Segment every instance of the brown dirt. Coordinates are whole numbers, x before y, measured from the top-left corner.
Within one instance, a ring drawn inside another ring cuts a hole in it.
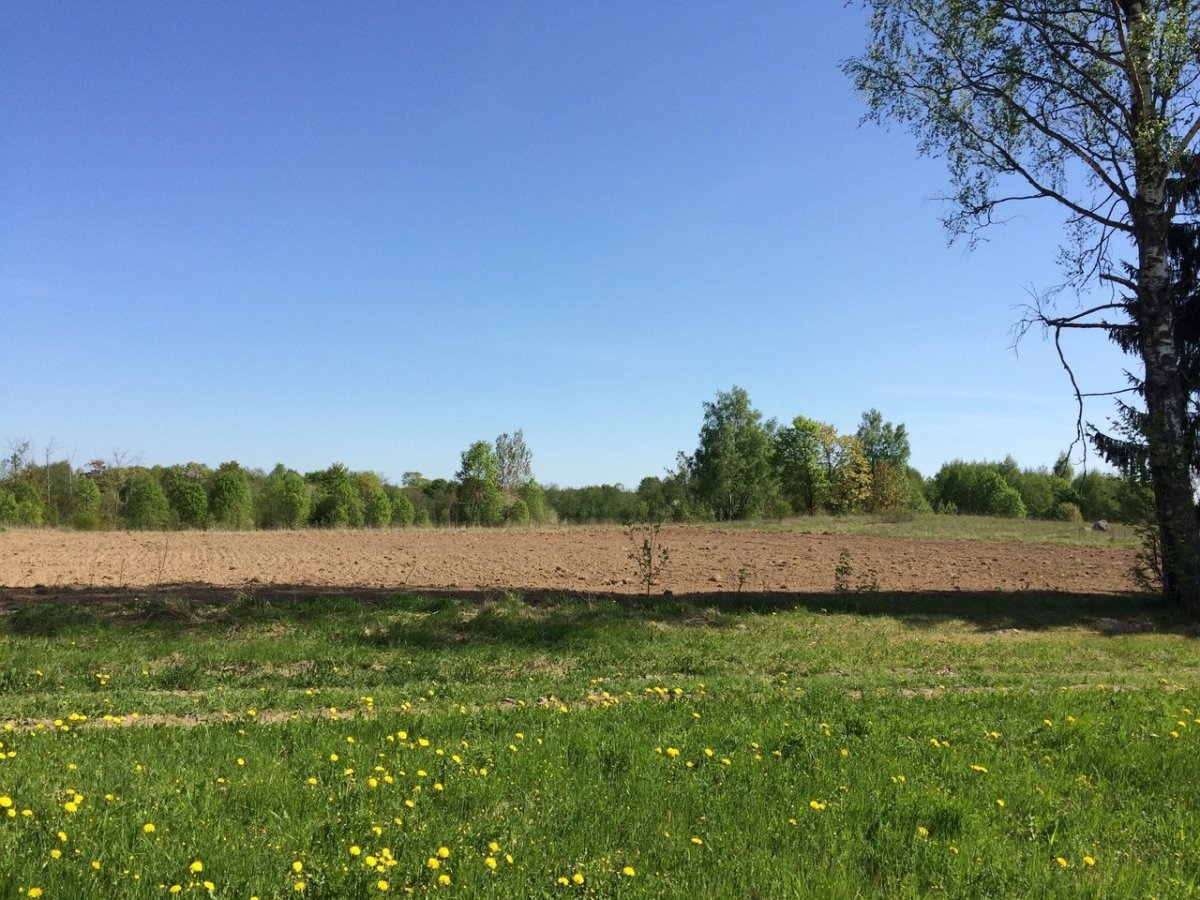
[[[172,588],[236,590],[315,588],[358,590],[562,591],[585,594],[631,594],[640,592],[636,565],[628,558],[633,545],[625,531],[616,527],[567,527],[543,530],[438,530],[269,532],[83,533],[15,529],[0,533],[0,597],[66,591],[83,594]],[[1125,592],[1134,589],[1129,574],[1135,551],[1125,548],[818,535],[692,527],[665,527],[659,535],[671,558],[657,589],[679,594],[749,592],[819,593],[832,591],[840,552],[848,549],[853,570],[849,584],[876,582],[882,592],[971,591],[1043,591],[1084,594]]]

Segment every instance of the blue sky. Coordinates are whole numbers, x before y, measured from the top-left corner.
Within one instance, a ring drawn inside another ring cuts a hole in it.
[[[0,441],[50,442],[78,465],[120,451],[147,464],[193,461],[316,470],[337,461],[398,480],[406,469],[449,478],[469,443],[523,427],[538,480],[566,485],[637,481],[672,465],[677,450],[694,450],[704,402],[737,383],[767,417],[810,416],[851,432],[869,407],[909,429],[915,466],[929,476],[946,460],[1015,458],[1024,466],[1050,465],[1074,436],[1074,403],[1052,345],[1032,335],[1014,355],[1009,331],[1030,291],[1058,284],[1059,211],[1027,205],[976,250],[947,245],[938,197],[948,182],[942,162],[918,157],[912,136],[859,123],[864,107],[837,66],[866,43],[866,16],[856,7],[780,3],[46,3],[9,4],[0,33]],[[1087,389],[1121,388],[1122,357],[1103,341],[1081,335],[1067,342]],[[1103,423],[1108,403],[1096,402],[1088,417]]]

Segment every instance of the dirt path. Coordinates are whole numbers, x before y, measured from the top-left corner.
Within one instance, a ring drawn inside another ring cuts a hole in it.
[[[637,567],[628,557],[633,546],[624,530],[616,527],[580,527],[543,530],[439,530],[266,532],[86,533],[12,530],[0,533],[0,589],[132,589],[185,585],[237,588],[301,586],[322,588],[565,591],[576,593],[639,593]],[[873,581],[885,592],[1038,590],[1090,594],[1133,590],[1129,574],[1134,550],[1104,546],[1071,546],[797,534],[694,527],[667,527],[659,534],[671,557],[659,587],[680,594],[743,590],[804,593],[831,592],[842,549],[849,551],[850,584]]]

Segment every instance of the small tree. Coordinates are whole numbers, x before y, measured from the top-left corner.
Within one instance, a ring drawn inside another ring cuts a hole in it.
[[[248,480],[244,471],[236,461],[229,461],[221,464],[211,478],[209,489],[209,511],[215,524],[230,529],[241,529],[253,527],[252,503]]]
[[[257,499],[258,508],[257,519],[260,528],[302,528],[308,523],[311,507],[310,489],[301,475],[279,463],[265,479]]]
[[[474,443],[461,455],[461,466],[457,476],[459,484],[458,495],[460,514],[464,523],[474,525],[498,525],[503,519],[503,505],[497,481],[497,465],[495,452],[489,442],[480,440]]]
[[[165,528],[168,524],[170,509],[168,498],[159,481],[150,474],[144,472],[134,476],[128,487],[124,508],[124,515],[126,527],[131,529],[156,530]]]

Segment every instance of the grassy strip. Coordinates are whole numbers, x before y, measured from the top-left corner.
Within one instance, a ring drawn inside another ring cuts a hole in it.
[[[60,897],[258,896],[354,897],[405,893],[491,897],[588,896],[1189,896],[1200,891],[1193,822],[1200,821],[1196,632],[1132,599],[1028,599],[997,611],[995,598],[954,598],[826,597],[796,602],[738,597],[702,608],[664,598],[646,604],[560,599],[533,605],[511,595],[480,603],[409,595],[366,604],[347,598],[307,598],[284,604],[248,597],[230,606],[201,606],[184,600],[9,611],[1,620],[0,895]],[[1115,616],[1140,630],[1103,636],[1096,624]],[[106,717],[142,727],[93,727]]]
[[[819,515],[794,517],[779,521],[737,522],[695,526],[817,534],[853,535],[948,540],[962,540],[1073,545],[1140,547],[1140,538],[1131,526],[1110,522],[1108,532],[1093,531],[1090,523],[1076,523],[1029,519],[1010,519],[964,515],[940,515],[927,513],[917,515],[905,514],[876,515],[862,514],[841,516]]]

